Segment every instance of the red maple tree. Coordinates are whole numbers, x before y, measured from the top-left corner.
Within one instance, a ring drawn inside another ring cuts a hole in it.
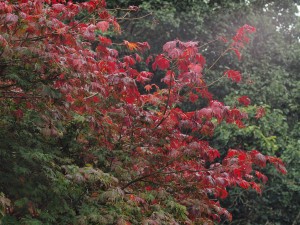
[[[253,167],[265,167],[267,162],[272,163],[281,173],[286,173],[283,163],[280,159],[270,156],[265,156],[256,150],[246,151],[231,148],[223,158],[217,149],[213,148],[208,141],[217,126],[222,122],[235,124],[242,129],[246,114],[237,108],[231,108],[218,101],[213,99],[205,79],[206,63],[205,59],[199,51],[199,42],[183,42],[176,40],[166,43],[161,54],[147,58],[145,53],[151,47],[145,42],[131,42],[115,43],[105,35],[107,31],[122,32],[115,17],[108,11],[104,0],[93,0],[82,3],[75,3],[62,1],[21,0],[17,1],[0,1],[0,36],[1,78],[0,82],[1,102],[11,98],[19,107],[12,112],[18,120],[22,120],[26,110],[36,110],[48,125],[40,131],[42,135],[57,138],[63,135],[63,131],[59,131],[58,123],[66,124],[78,118],[89,127],[78,135],[76,141],[84,146],[81,156],[82,163],[97,166],[97,157],[91,149],[90,136],[94,137],[97,147],[111,153],[110,166],[111,173],[118,179],[119,188],[124,192],[126,197],[144,206],[146,212],[149,205],[161,204],[157,201],[147,202],[138,195],[142,191],[166,192],[187,208],[188,218],[185,223],[190,224],[194,221],[203,221],[220,220],[221,215],[231,220],[230,212],[220,206],[218,199],[225,199],[228,195],[227,188],[234,186],[239,186],[244,189],[252,188],[261,194],[259,179],[266,183],[267,178]],[[225,52],[233,50],[240,59],[240,50],[249,41],[248,34],[255,32],[255,28],[246,25],[239,29],[235,37],[227,44],[228,48]],[[194,111],[184,112],[179,105],[196,101],[200,98],[207,99],[207,106]],[[228,70],[223,74],[237,83],[242,79],[241,73],[235,70]],[[24,68],[31,73],[21,71],[17,77],[8,75],[10,65],[16,68]],[[150,82],[157,72],[164,73],[161,85]],[[250,99],[246,96],[241,96],[238,101],[246,106],[250,104]],[[129,54],[120,56],[117,50],[120,46],[129,50]],[[145,71],[139,71],[137,65],[145,62],[150,65]],[[117,173],[119,164],[128,175],[123,177]]]

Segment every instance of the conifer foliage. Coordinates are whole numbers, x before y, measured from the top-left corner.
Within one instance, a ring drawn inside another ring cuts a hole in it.
[[[261,193],[260,182],[267,182],[267,177],[257,170],[271,162],[280,173],[287,173],[283,163],[279,158],[265,156],[256,150],[229,149],[226,155],[221,156],[218,150],[210,146],[209,140],[220,123],[236,124],[242,130],[248,114],[236,108],[231,108],[214,99],[208,89],[211,84],[205,83],[205,71],[214,68],[206,65],[199,43],[176,40],[165,43],[161,54],[146,56],[150,47],[147,42],[132,42],[125,40],[121,43],[114,43],[107,34],[118,34],[122,30],[117,20],[106,7],[105,0],[93,0],[81,3],[50,0],[13,0],[0,2],[0,102],[1,106],[0,157],[0,210],[3,224],[202,224],[211,224],[222,219],[232,220],[230,213],[219,205],[218,199],[226,198],[230,187],[239,186],[243,189],[253,189]],[[249,34],[255,32],[255,28],[245,24],[230,41],[225,43],[227,51],[232,51],[240,58],[241,50],[249,41]],[[200,98],[208,102],[205,107],[187,113],[180,106],[188,102],[193,102]],[[242,79],[241,73],[233,68],[222,74],[237,83]],[[250,105],[250,99],[245,95],[239,98],[244,105]],[[158,74],[164,74],[159,84],[151,81]],[[130,5],[128,12],[138,9]],[[146,68],[143,72],[138,68]]]

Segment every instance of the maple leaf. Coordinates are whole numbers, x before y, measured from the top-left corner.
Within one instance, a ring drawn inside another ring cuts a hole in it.
[[[201,65],[197,64],[190,64],[189,67],[190,71],[194,72],[195,73],[200,74],[201,73],[203,68],[202,67]]]
[[[131,11],[139,11],[139,7],[137,6],[130,6],[127,8]]]
[[[131,51],[138,50],[139,48],[138,44],[133,42],[129,42],[125,40],[124,39],[124,43],[127,48]]]
[[[136,53],[135,56],[137,62],[141,62],[142,60],[142,58],[140,57],[141,56]]]
[[[228,70],[223,73],[229,77],[227,78],[229,78],[238,83],[240,82],[242,78],[240,72],[238,71],[232,70]]]
[[[190,42],[183,42],[179,41],[179,46],[183,48],[187,48],[188,50],[188,48],[195,49],[196,46],[197,48],[198,42],[188,41]]]
[[[238,98],[239,103],[244,104],[242,105],[249,106],[251,103],[251,101],[249,97],[247,96],[242,96]]]
[[[17,119],[19,119],[23,118],[24,114],[23,110],[19,109],[18,109],[14,111],[13,112],[13,113]]]
[[[221,189],[219,192],[219,196],[221,199],[225,199],[228,195],[228,191],[227,193],[226,189]]]
[[[197,94],[191,93],[189,95],[189,100],[193,103],[197,101],[199,97]]]
[[[66,11],[66,6],[62,4],[58,3],[54,4],[53,3],[51,9],[52,9],[58,13],[60,13]]]
[[[175,41],[171,41],[164,44],[163,47],[163,51],[168,52],[169,52],[175,48],[176,48],[176,46],[178,42],[176,39]]]
[[[263,167],[267,166],[266,165],[267,158],[259,152],[256,150],[252,150],[251,153],[250,152],[252,158],[254,162],[255,163],[260,166]]]
[[[154,86],[157,90],[158,89],[160,88],[155,84],[148,85],[150,84],[146,85],[144,88],[147,92],[151,92],[150,91]]]
[[[204,55],[202,55],[198,53],[197,53],[195,57],[195,58],[202,67],[203,68],[206,63],[206,61],[204,57],[202,56]]]
[[[150,92],[151,88],[152,90],[152,85],[147,84],[149,85],[144,86],[144,89],[148,92]]]
[[[108,20],[111,16],[108,12],[107,10],[105,10],[101,11],[99,14],[98,12],[99,18],[100,18],[104,20]]]
[[[266,176],[258,171],[255,171],[255,176],[256,174],[257,178],[261,179],[263,182],[264,183],[266,183],[268,180],[267,176]]]
[[[150,44],[149,46],[148,42],[137,42],[138,46],[139,46],[139,50],[143,51],[151,49],[150,48]]]
[[[249,38],[246,35],[246,33],[252,33],[256,32],[256,28],[246,24],[244,26],[240,27],[237,31],[236,35],[233,38],[234,41],[237,42],[243,42],[247,43],[249,42]]]
[[[98,37],[98,38],[101,44],[105,46],[108,46],[112,44],[112,43],[111,39],[101,36]]]
[[[101,21],[97,23],[96,26],[97,28],[103,32],[106,32],[107,31],[109,27],[109,23],[106,21]]]
[[[160,80],[163,81],[165,84],[170,85],[172,86],[174,83],[174,79],[175,73],[173,71],[169,70],[168,70],[164,78]]]
[[[121,28],[119,24],[120,23],[116,23],[118,22],[114,20],[112,24],[113,24],[114,28],[115,31],[120,34],[121,32]]]
[[[5,22],[9,24],[13,24],[17,22],[18,20],[18,16],[14,14],[10,13],[7,13],[5,17]]]
[[[149,65],[150,61],[154,60],[153,59],[153,56],[151,55],[147,57],[146,62],[145,60],[146,65]]]
[[[136,80],[139,82],[141,82],[143,84],[148,81],[150,81],[151,76],[152,78],[153,73],[145,71],[143,71],[140,73],[139,74]]]
[[[231,49],[235,52],[235,53],[239,60],[241,60],[241,54],[239,50],[240,49],[234,48]]]
[[[134,60],[135,59],[130,56],[125,56],[124,58],[124,62],[128,63],[129,66],[131,66],[135,64],[137,62]]]
[[[275,157],[271,156],[267,156],[267,160],[274,165],[277,170],[283,174],[287,174],[287,171],[284,165],[284,164],[280,158]]]
[[[266,113],[265,109],[262,107],[258,107],[256,111],[256,113],[255,118],[258,119],[263,117]]]
[[[251,182],[251,186],[257,193],[261,194],[262,192],[260,185],[254,182]]]
[[[245,181],[246,180],[242,180],[238,182],[239,186],[243,188],[244,189],[248,189],[250,186],[249,182]]]
[[[159,54],[161,55],[156,56],[154,63],[152,65],[153,70],[156,70],[157,68],[157,67],[162,70],[165,70],[169,68],[170,67],[170,63],[168,59],[165,58],[163,54]]]
[[[173,48],[175,49],[170,49],[172,50],[168,51],[168,56],[172,58],[172,59],[176,59],[177,58],[182,54],[182,50],[181,50],[177,48]]]

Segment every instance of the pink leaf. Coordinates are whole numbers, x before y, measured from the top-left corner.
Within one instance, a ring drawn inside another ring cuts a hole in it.
[[[141,60],[140,54],[139,56],[136,52],[135,57],[137,62],[141,62],[142,58]]]
[[[106,21],[100,21],[102,22],[98,22],[96,26],[97,26],[97,28],[103,32],[106,32],[107,31],[109,27],[109,23]]]
[[[175,41],[171,41],[164,44],[163,47],[163,51],[168,52],[171,50],[174,50],[172,49],[176,48],[177,42],[178,42],[176,39]]]
[[[10,23],[16,23],[18,20],[18,16],[14,14],[10,13],[7,13],[5,18],[5,22]]]
[[[190,64],[189,67],[190,71],[194,72],[195,73],[200,74],[202,71],[202,66],[198,64]]]

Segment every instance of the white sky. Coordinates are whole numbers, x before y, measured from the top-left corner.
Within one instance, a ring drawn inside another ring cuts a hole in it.
[[[300,5],[297,5],[298,11],[299,12],[295,14],[298,16],[300,16]]]

